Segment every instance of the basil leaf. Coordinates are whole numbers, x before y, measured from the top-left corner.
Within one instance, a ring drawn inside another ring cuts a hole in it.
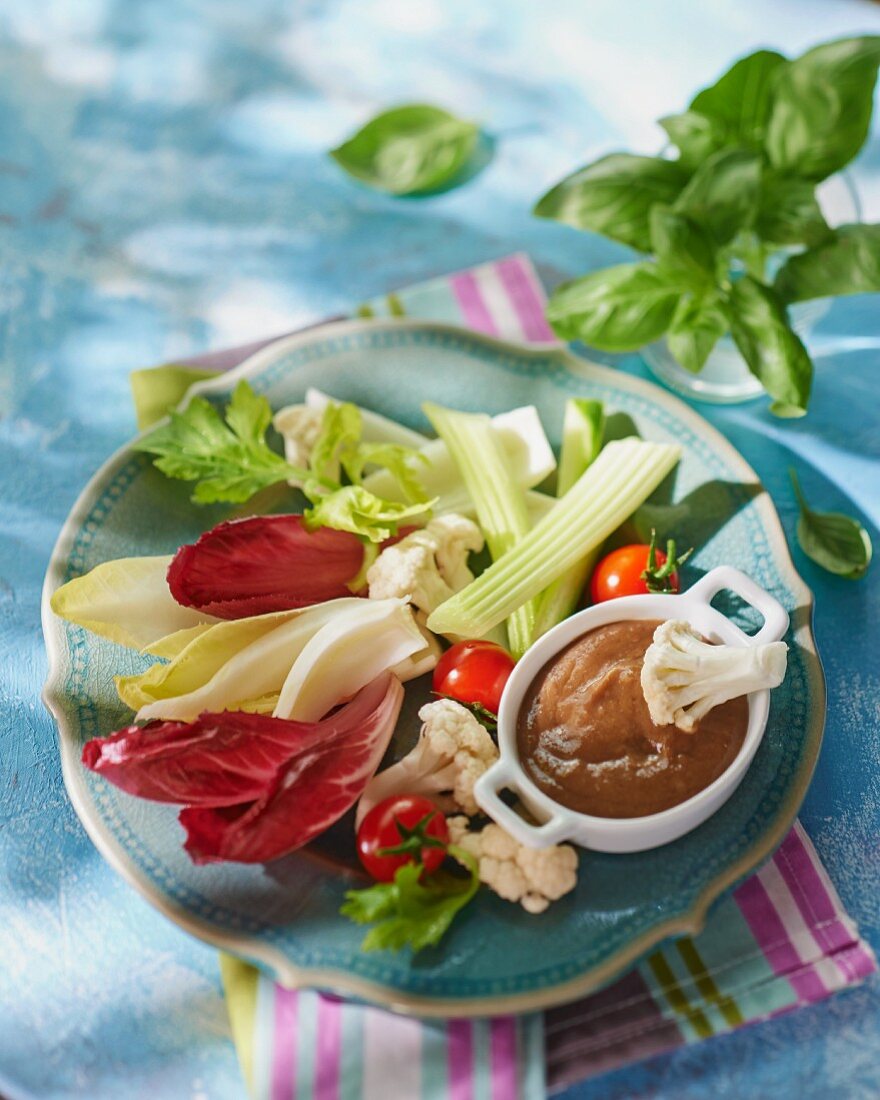
[[[787,302],[801,301],[819,297],[875,292],[880,291],[880,225],[845,225],[836,230],[826,243],[789,258],[776,274],[775,284],[776,292]]]
[[[680,163],[687,167],[694,168],[725,144],[726,137],[724,127],[717,119],[713,119],[693,110],[660,118],[659,123],[667,133],[670,139],[680,150]]]
[[[708,356],[720,337],[727,331],[728,321],[717,298],[713,295],[694,297],[689,295],[682,298],[677,308],[666,339],[669,350],[680,365],[691,372],[698,373],[704,365]]]
[[[745,276],[733,283],[726,307],[732,336],[751,371],[760,381],[772,398],[771,412],[780,417],[804,416],[809,398],[813,372],[812,363],[802,343],[789,324],[784,305],[775,292],[750,276]]]
[[[831,233],[816,198],[815,185],[810,181],[791,176],[768,173],[762,181],[758,212],[755,223],[756,232],[763,241],[780,245],[818,243]]]
[[[602,350],[619,352],[633,350],[660,337],[669,326],[682,288],[670,283],[655,263],[646,262],[610,267],[562,285],[553,292],[547,305],[546,316],[555,333],[564,340],[580,340]]]
[[[609,155],[579,170],[559,183],[542,197],[533,209],[536,215],[556,220],[577,228],[597,232],[644,252],[650,251],[649,212],[655,203],[673,203],[687,181],[687,174],[677,162],[654,158],[620,153]]]
[[[430,105],[405,105],[382,112],[330,154],[345,171],[371,186],[398,195],[431,191],[448,182],[463,168],[475,149],[480,128],[475,123],[459,119],[446,111]]]
[[[800,509],[800,516],[797,526],[797,536],[802,549],[814,562],[827,571],[849,579],[858,579],[864,575],[872,559],[872,543],[869,533],[857,520],[844,514],[817,512],[809,507],[793,468],[789,472]]]
[[[786,60],[782,55],[773,51],[762,50],[740,59],[714,84],[704,89],[695,96],[687,111],[660,120],[660,124],[680,151],[683,163],[695,167],[713,153],[729,145],[742,146],[756,151],[761,149],[764,130],[771,110],[773,84]]]
[[[715,263],[715,251],[711,240],[705,230],[684,214],[678,213],[666,206],[656,205],[650,214],[651,243],[660,268],[673,279],[700,289],[713,281]]]
[[[742,145],[755,150],[760,149],[765,126],[770,115],[774,85],[780,73],[788,63],[779,52],[759,50],[739,60],[713,85],[699,92],[690,104],[691,111],[714,120],[723,128],[726,144]]]
[[[756,154],[743,149],[723,149],[708,158],[697,170],[679,197],[675,205],[677,211],[688,215],[706,229],[717,244],[726,244],[740,229],[751,225],[756,212],[760,181],[761,163]]]
[[[839,40],[818,46],[788,64],[780,73],[775,85],[773,107],[768,121],[765,142],[766,151],[772,165],[812,180],[821,180],[839,170],[854,157],[867,138],[873,109],[873,95],[880,58],[880,36]]]

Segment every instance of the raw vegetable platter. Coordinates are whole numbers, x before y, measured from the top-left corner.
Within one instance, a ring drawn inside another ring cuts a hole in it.
[[[114,676],[143,673],[151,660],[52,616],[47,601],[57,586],[109,559],[171,553],[234,512],[227,506],[195,507],[188,486],[163,478],[146,456],[126,447],[104,466],[82,493],[61,535],[46,579],[44,623],[51,664],[45,699],[58,720],[64,777],[80,819],[105,857],[163,913],[203,939],[265,967],[287,983],[327,988],[414,1013],[452,1015],[531,1010],[572,998],[604,983],[666,936],[699,930],[710,902],[764,859],[785,834],[804,796],[818,753],[824,719],[824,683],[811,632],[811,595],[794,571],[775,510],[750,468],[726,441],[683,403],[652,386],[555,349],[527,349],[436,324],[349,322],[279,341],[228,375],[197,388],[210,400],[224,403],[242,377],[276,409],[302,400],[310,386],[428,434],[422,403],[493,414],[535,404],[550,440],[558,447],[566,401],[575,395],[603,401],[612,433],[679,445],[683,454],[673,478],[667,479],[642,512],[642,521],[668,527],[696,552],[683,570],[683,587],[717,564],[735,565],[780,600],[792,615],[788,676],[773,696],[767,735],[741,787],[721,811],[696,831],[659,850],[622,857],[581,852],[577,888],[536,917],[482,889],[438,945],[417,954],[361,951],[364,930],[338,915],[343,896],[355,881],[351,814],[306,849],[261,866],[225,862],[196,867],[184,852],[176,808],[131,797],[88,771],[79,762],[84,742],[132,721],[114,689]],[[411,748],[419,727],[417,711],[430,697],[430,676],[409,682],[389,755],[399,758]],[[722,608],[747,630],[756,628],[750,610],[730,599]]]

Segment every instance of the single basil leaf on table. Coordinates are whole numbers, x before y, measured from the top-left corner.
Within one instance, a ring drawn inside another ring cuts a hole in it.
[[[536,215],[563,222],[576,228],[594,231],[644,252],[650,251],[649,212],[655,203],[673,203],[685,185],[688,175],[678,163],[658,158],[619,153],[609,155],[579,170],[560,182],[542,197],[533,209]]]
[[[661,337],[669,326],[683,288],[668,279],[654,262],[645,262],[611,267],[561,285],[551,294],[546,311],[547,320],[557,335],[564,340],[580,340],[602,350],[618,352],[634,350]]]
[[[828,296],[841,296],[850,294],[880,292],[880,225],[857,224],[841,227],[833,232],[826,241],[815,247],[789,258],[777,273],[774,285],[777,292],[787,303]]]
[[[808,557],[825,570],[848,579],[857,579],[864,575],[872,559],[872,542],[870,536],[861,523],[851,517],[841,513],[815,512],[807,503],[794,468],[789,470],[790,475],[800,510],[800,515],[797,526],[798,541]]]
[[[379,114],[330,154],[345,171],[370,185],[398,196],[434,190],[449,182],[465,165],[473,153],[479,136],[479,128],[475,123],[460,119],[439,107],[418,104],[395,107]]]
[[[773,105],[767,125],[765,148],[772,166],[817,182],[840,170],[856,155],[868,136],[873,108],[874,90],[880,58],[880,36],[869,36],[835,41],[818,46],[788,64],[779,74],[773,90]]]
[[[711,292],[704,295],[686,295],[680,300],[666,338],[669,351],[681,366],[693,373],[699,373],[715,345],[728,329],[728,321],[717,295]]]
[[[755,230],[762,241],[778,245],[805,244],[810,245],[819,243],[830,235],[830,230],[816,198],[815,183],[790,175],[782,175],[771,171],[765,173],[762,179]]]
[[[169,420],[132,445],[135,450],[155,455],[154,465],[169,477],[197,482],[192,499],[197,503],[231,502],[240,503],[248,500],[259,491],[282,481],[310,476],[308,471],[293,467],[269,447],[264,436],[271,420],[271,408],[265,398],[255,394],[247,382],[242,379],[232,394],[224,418],[216,408],[203,397],[195,396],[183,412],[171,412]]]
[[[719,150],[702,163],[680,195],[674,206],[676,211],[687,215],[707,230],[716,244],[723,245],[733,238],[738,231],[751,225],[756,215],[762,162],[757,154],[741,148]]]
[[[674,280],[697,289],[702,289],[714,282],[715,266],[715,250],[712,240],[704,229],[685,214],[679,213],[666,206],[655,205],[650,214],[651,242],[660,269]]]
[[[790,325],[783,302],[773,290],[748,275],[734,282],[724,306],[734,341],[753,374],[757,377],[773,400],[770,411],[779,417],[797,417],[805,414],[811,389],[813,366],[805,347]]]

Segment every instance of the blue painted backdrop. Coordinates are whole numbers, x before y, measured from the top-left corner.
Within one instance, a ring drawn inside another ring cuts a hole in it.
[[[45,668],[38,618],[39,586],[54,538],[78,490],[101,461],[134,431],[126,373],[137,366],[284,331],[397,285],[520,249],[528,250],[548,273],[574,273],[604,264],[622,252],[606,242],[530,218],[529,204],[547,185],[580,162],[619,145],[652,152],[663,140],[652,119],[679,107],[734,56],[764,43],[794,52],[829,35],[880,30],[880,10],[862,0],[669,0],[665,3],[502,0],[248,0],[5,0],[0,9],[0,928],[0,1091],[11,1097],[241,1098],[244,1093],[229,1037],[214,955],[157,916],[101,862],[74,817],[61,786],[52,725],[37,699]],[[797,557],[819,600],[817,628],[830,679],[829,735],[803,817],[851,912],[880,948],[880,724],[878,679],[880,566],[859,586],[829,579]],[[784,478],[784,458],[799,456],[807,487],[822,504],[860,510],[875,532],[880,520],[879,322],[875,298],[835,305],[817,335],[818,379],[815,407],[806,421],[780,425],[755,404],[711,416],[757,467],[777,499],[790,536],[795,518]],[[869,1097],[880,1093],[880,982],[821,1006],[594,1081],[575,1094],[593,1098],[776,1095]],[[436,101],[483,121],[498,143],[489,168],[460,191],[422,201],[391,200],[352,185],[322,154],[375,109],[406,98]],[[856,176],[868,218],[880,221],[880,141],[874,140],[859,161]]]

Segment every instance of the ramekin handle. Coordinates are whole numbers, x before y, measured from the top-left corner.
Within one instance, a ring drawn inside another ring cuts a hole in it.
[[[765,622],[757,633],[749,638],[751,643],[757,645],[780,640],[789,628],[789,615],[782,605],[747,575],[730,566],[721,566],[709,571],[683,594],[708,605],[720,591],[730,590],[761,613]]]
[[[534,848],[546,848],[565,840],[571,835],[570,823],[566,819],[561,808],[559,813],[553,812],[543,824],[538,825],[528,822],[500,798],[499,792],[504,789],[510,789],[522,795],[518,782],[518,771],[502,760],[488,769],[477,781],[474,788],[475,800],[484,812],[522,844]]]

